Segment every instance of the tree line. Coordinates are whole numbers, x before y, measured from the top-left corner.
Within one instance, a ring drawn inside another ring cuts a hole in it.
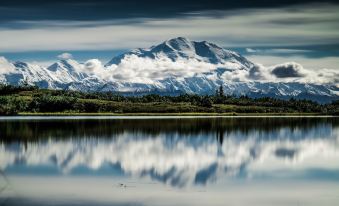
[[[40,89],[34,86],[24,85],[20,86],[4,85],[0,85],[0,115],[13,115],[22,112],[63,112],[67,111],[80,112],[113,112],[117,113],[160,112],[166,113],[177,112],[214,112],[221,113],[226,112],[249,113],[291,113],[295,112],[306,113],[339,114],[339,101],[335,101],[330,104],[321,104],[308,100],[299,100],[295,99],[283,100],[269,97],[259,98],[250,98],[246,96],[237,97],[224,95],[223,87],[221,85],[214,95],[207,95],[185,94],[174,96],[164,96],[155,94],[151,94],[140,96],[125,96],[117,93],[109,92],[86,92],[63,90],[54,90]]]

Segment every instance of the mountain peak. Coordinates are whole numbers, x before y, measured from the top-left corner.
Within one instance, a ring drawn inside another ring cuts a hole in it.
[[[56,78],[60,82],[67,82],[67,83],[76,81],[80,81],[88,76],[87,74],[83,72],[83,65],[72,59],[63,59],[53,64],[47,68]]]
[[[118,56],[114,57],[111,61],[106,64],[107,67],[113,64],[117,65],[121,63],[121,60],[128,56],[133,55],[143,58],[157,59],[161,58],[166,57],[174,61],[181,59],[194,59],[198,61],[203,62],[214,64],[218,64],[233,63],[239,64],[243,68],[248,69],[252,67],[253,63],[248,60],[235,52],[225,49],[213,43],[205,41],[198,42],[196,41],[192,41],[187,38],[183,37],[176,37],[165,41],[160,44],[153,46],[147,49],[136,49]]]
[[[53,71],[54,72],[60,69],[68,70],[69,71],[73,71],[78,67],[81,65],[76,61],[72,59],[62,59],[64,60],[59,60],[59,61],[53,64],[47,68],[49,71]]]
[[[26,68],[30,65],[28,63],[20,61],[16,61],[15,63],[14,61],[14,66],[18,68]]]
[[[169,39],[164,42],[164,44],[165,44],[171,47],[176,50],[183,50],[192,48],[192,43],[188,38],[182,37],[178,37],[170,39]]]
[[[171,38],[166,41],[183,41],[190,42],[190,41],[187,37],[183,37],[179,36],[180,37]]]

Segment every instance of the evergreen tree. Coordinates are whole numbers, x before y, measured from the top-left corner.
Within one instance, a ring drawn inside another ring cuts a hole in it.
[[[222,85],[220,85],[219,90],[219,96],[222,97],[224,96],[224,90]]]

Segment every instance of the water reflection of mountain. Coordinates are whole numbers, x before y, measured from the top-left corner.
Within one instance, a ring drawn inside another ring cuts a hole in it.
[[[213,132],[218,133],[219,139],[222,143],[222,134],[238,132],[246,134],[254,130],[265,133],[277,131],[282,128],[288,128],[292,130],[306,131],[315,127],[339,127],[339,118],[283,118],[193,118],[171,119],[91,119],[83,120],[79,119],[71,120],[32,120],[8,121],[0,120],[1,141],[5,142],[16,141],[32,141],[44,138],[83,138],[87,137],[110,138],[126,132],[138,134],[151,135],[155,136],[164,133],[177,133],[181,135],[186,135],[207,134]]]
[[[338,119],[333,118],[212,118],[210,119],[181,119],[103,120],[45,121],[13,121],[1,122],[1,131],[5,131],[0,148],[0,168],[10,173],[10,169],[17,166],[38,167],[52,165],[61,173],[72,173],[84,167],[90,170],[99,172],[109,165],[115,173],[137,177],[144,176],[178,187],[197,184],[204,185],[224,176],[235,177],[241,175],[245,176],[256,171],[258,166],[270,171],[274,167],[280,171],[285,165],[292,163],[300,167],[302,171],[312,168],[329,169],[325,167],[327,163],[331,166],[338,165],[327,161],[338,160],[339,156],[339,142]],[[306,159],[316,160],[304,165]]]

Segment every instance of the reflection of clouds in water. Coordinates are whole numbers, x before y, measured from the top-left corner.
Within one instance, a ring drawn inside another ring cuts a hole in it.
[[[260,164],[262,167],[271,168],[270,161],[274,160],[275,164],[298,164],[301,168],[305,159],[318,159],[324,157],[339,158],[339,130],[325,124],[306,129],[294,128],[283,128],[267,132],[254,130],[246,132],[239,131],[224,133],[220,142],[220,134],[214,133],[202,133],[194,135],[180,135],[176,133],[161,134],[154,136],[132,134],[127,132],[112,139],[89,138],[83,139],[55,140],[41,141],[37,143],[17,144],[0,144],[0,165],[2,169],[18,164],[24,164],[29,166],[54,164],[65,173],[70,173],[76,167],[85,166],[94,170],[100,169],[104,164],[119,165],[122,171],[133,176],[145,176],[175,186],[182,186],[194,184],[205,184],[223,175],[229,176],[250,173],[257,168],[252,166]],[[314,163],[313,167],[319,166]]]

